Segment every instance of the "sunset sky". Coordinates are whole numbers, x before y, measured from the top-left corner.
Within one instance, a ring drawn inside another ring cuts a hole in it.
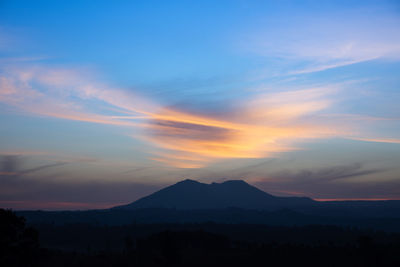
[[[172,183],[188,178],[208,183],[241,178],[271,194],[283,196],[308,196],[318,200],[351,199],[400,199],[400,1],[78,1],[0,1],[0,207],[23,209],[76,209],[103,208],[130,202]]]

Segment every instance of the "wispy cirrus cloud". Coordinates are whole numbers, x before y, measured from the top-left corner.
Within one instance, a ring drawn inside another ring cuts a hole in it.
[[[86,180],[78,182],[67,179],[62,174],[53,172],[50,176],[43,175],[43,170],[55,170],[60,166],[66,164],[66,162],[56,162],[29,167],[25,165],[31,158],[18,155],[0,155],[0,206],[4,208],[21,209],[49,209],[53,210],[62,209],[81,209],[108,208],[120,204],[128,203],[138,198],[142,197],[159,189],[161,185],[158,186],[150,184],[121,181],[88,181]]]
[[[313,184],[317,182],[331,182],[347,178],[355,177],[378,173],[385,171],[381,169],[364,169],[362,164],[358,163],[353,163],[353,164],[334,166],[316,169],[305,169],[299,170],[295,172],[286,170],[281,171],[276,173],[270,174],[271,178],[267,178],[263,181],[294,184],[298,183],[304,185],[308,183]]]
[[[249,180],[257,186],[269,192],[279,195],[291,195],[308,196],[320,200],[373,200],[398,199],[398,187],[399,181],[395,179],[389,181],[369,180],[367,176],[377,175],[384,176],[386,170],[379,168],[367,168],[364,164],[356,163],[317,168],[301,169],[295,171],[291,170],[283,170],[275,172],[265,172],[256,174],[258,170],[251,170],[254,178]],[[359,182],[361,178],[364,182]]]
[[[398,32],[400,21],[397,15],[388,10],[371,9],[351,9],[339,13],[333,12],[317,15],[284,17],[268,19],[259,24],[251,34],[246,33],[244,38],[245,42],[241,44],[242,49],[270,59],[275,57],[274,71],[264,70],[266,76],[278,75],[276,69],[280,69],[279,75],[294,75],[312,73],[359,63],[379,59],[400,59],[400,39]]]
[[[0,155],[0,178],[2,178],[10,176],[12,177],[17,176],[21,176],[42,170],[59,166],[65,165],[67,163],[65,162],[59,162],[48,164],[38,166],[34,167],[21,169],[21,159],[19,155]]]
[[[0,80],[0,102],[21,112],[57,118],[120,126],[131,128],[134,136],[152,144],[154,148],[150,150],[152,160],[180,168],[198,168],[220,159],[241,158],[258,158],[269,157],[278,153],[299,149],[298,142],[318,138],[343,137],[352,136],[353,127],[349,127],[351,123],[337,122],[341,119],[325,121],[326,110],[335,104],[333,100],[338,88],[334,86],[323,86],[314,88],[261,94],[232,103],[233,108],[213,113],[202,113],[190,111],[184,108],[163,106],[152,100],[145,99],[130,91],[110,86],[98,80],[86,70],[38,66],[26,66],[18,68],[14,67],[4,68]]]
[[[3,74],[0,78],[0,101],[8,104],[28,113],[65,119],[82,121],[105,124],[127,126],[134,126],[135,124],[132,120],[128,121],[122,120],[110,112],[106,113],[108,107],[115,106],[122,108],[128,111],[130,115],[129,119],[133,119],[135,115],[144,110],[139,109],[145,102],[138,97],[114,88],[109,88],[98,82],[85,78],[85,71],[60,68],[27,67],[29,68],[13,68],[4,70]],[[102,112],[93,112],[93,109],[102,110]],[[94,100],[98,102],[95,103],[89,103]]]
[[[385,143],[400,144],[400,139],[388,138],[360,138],[354,137],[356,138],[349,138],[352,139],[361,141],[370,142],[374,142]]]

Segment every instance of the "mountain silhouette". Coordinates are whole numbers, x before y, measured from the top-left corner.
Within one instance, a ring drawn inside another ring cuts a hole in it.
[[[255,224],[285,226],[301,226],[313,224],[346,226],[367,228],[379,230],[400,232],[400,201],[393,200],[381,201],[329,201],[325,202],[315,201],[306,197],[280,197],[269,194],[241,180],[235,180],[218,183],[206,184],[191,180],[184,180],[154,193],[129,204],[102,210],[64,211],[18,211],[18,215],[24,216],[30,224],[63,225],[73,224],[116,225],[138,224],[203,223],[209,222],[233,224]]]
[[[307,206],[314,205],[315,201],[306,197],[279,197],[271,195],[249,184],[242,180],[231,180],[220,183],[215,183],[207,184],[192,180],[187,179],[165,188],[129,204],[115,207],[115,209],[132,209],[155,208],[164,208],[183,209],[187,210],[194,209],[220,209],[233,207],[247,209],[254,209],[273,210],[285,208],[292,208],[302,206]]]

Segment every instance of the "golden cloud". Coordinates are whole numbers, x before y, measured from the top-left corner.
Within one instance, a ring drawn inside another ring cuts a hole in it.
[[[195,114],[177,110],[163,109],[157,113],[151,114],[148,123],[142,125],[148,131],[144,139],[165,151],[153,159],[178,167],[200,167],[216,159],[237,158],[259,158],[271,156],[272,154],[296,149],[292,144],[294,140],[325,137],[337,134],[338,130],[313,123],[311,118],[303,119],[308,116],[326,107],[330,104],[324,97],[333,90],[325,88],[294,91],[260,96],[254,101],[250,100],[230,114],[225,114],[224,119]]]
[[[259,158],[268,157],[277,153],[299,149],[295,146],[299,140],[333,137],[341,137],[362,140],[368,139],[351,135],[351,130],[343,123],[333,123],[326,119],[325,110],[333,105],[331,96],[337,90],[333,87],[323,87],[258,95],[250,99],[243,99],[235,105],[235,109],[218,115],[207,115],[176,108],[166,108],[125,90],[111,87],[96,81],[80,71],[53,69],[35,67],[26,69],[7,69],[0,78],[0,101],[23,111],[44,116],[143,129],[139,137],[157,148],[150,151],[153,155],[150,159],[172,166],[182,168],[198,168],[220,159],[241,158]],[[368,141],[384,142],[396,140],[369,138]]]

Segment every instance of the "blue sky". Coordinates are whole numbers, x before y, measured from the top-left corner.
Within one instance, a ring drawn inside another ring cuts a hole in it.
[[[270,193],[280,195],[306,195],[318,199],[400,199],[400,111],[398,104],[400,97],[400,4],[392,1],[120,1],[0,1],[0,104],[1,206],[18,208],[83,208],[104,207],[132,201],[167,184],[187,178],[208,182],[229,179],[244,179]]]

